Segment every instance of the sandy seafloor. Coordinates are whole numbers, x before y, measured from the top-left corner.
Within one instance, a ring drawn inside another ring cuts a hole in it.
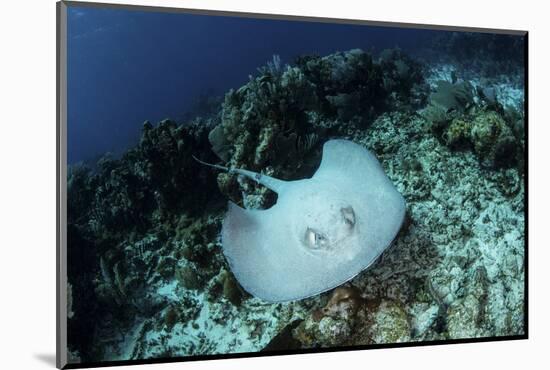
[[[436,139],[426,127],[426,121],[420,114],[404,118],[398,113],[389,112],[379,116],[367,130],[350,130],[345,137],[370,149],[382,146],[388,155],[379,158],[387,174],[406,199],[408,220],[393,245],[375,265],[348,283],[362,291],[363,305],[350,316],[345,307],[336,308],[343,313],[316,317],[314,311],[327,304],[329,293],[297,302],[268,304],[256,298],[243,299],[238,307],[225,298],[208,299],[208,290],[188,290],[176,280],[157,279],[151,282],[150,291],[165,298],[185,314],[172,326],[164,324],[166,312],[159,312],[154,318],[135,317],[133,328],[122,333],[107,327],[102,332],[105,360],[119,360],[261,351],[278,333],[287,332],[300,339],[303,347],[333,346],[517,335],[524,334],[524,184],[516,168],[493,170],[482,168],[473,151],[453,151]],[[519,108],[522,104],[523,89],[504,78],[497,86],[500,99]],[[451,67],[437,64],[425,80],[432,85],[438,80],[450,78]],[[211,241],[211,248],[221,248],[219,237]],[[218,222],[224,217],[222,212],[212,217]]]

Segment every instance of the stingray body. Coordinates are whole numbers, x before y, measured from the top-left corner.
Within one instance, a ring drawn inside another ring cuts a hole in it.
[[[222,240],[223,250],[232,271],[243,288],[253,295],[269,302],[278,302],[296,300],[312,296],[334,288],[346,282],[371,265],[392,242],[400,228],[405,214],[405,201],[385,174],[377,159],[367,149],[350,141],[342,140],[330,140],[324,144],[321,164],[312,178],[293,181],[284,181],[249,171],[215,166],[253,179],[276,192],[278,196],[276,205],[264,210],[250,210],[244,209],[231,202],[222,226]]]

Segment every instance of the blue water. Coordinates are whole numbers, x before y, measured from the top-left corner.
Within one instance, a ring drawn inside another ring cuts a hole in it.
[[[186,114],[200,94],[222,94],[228,90],[240,86],[275,54],[279,54],[283,63],[291,63],[297,55],[314,53],[320,55],[356,48],[377,52],[384,48],[398,46],[407,52],[416,49],[435,31],[297,21],[288,21],[219,16],[211,16],[82,7],[70,7],[68,14],[68,163],[92,159],[106,152],[120,153],[138,141],[143,121],[155,122],[167,118],[178,119]]]

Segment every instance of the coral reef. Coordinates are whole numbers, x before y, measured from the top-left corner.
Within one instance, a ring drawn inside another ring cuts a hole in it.
[[[432,131],[443,140],[445,144],[455,149],[471,148],[477,155],[482,165],[488,167],[514,166],[523,162],[524,142],[522,135],[523,129],[523,116],[512,107],[504,109],[495,95],[487,99],[487,90],[479,87],[475,90],[469,82],[452,83],[443,80],[438,82],[437,86],[430,96],[428,106],[422,110],[422,114],[427,120]]]
[[[120,360],[405,342],[524,334],[524,244],[525,240],[524,123],[520,96],[492,81],[464,80],[464,72],[424,67],[398,49],[381,52],[377,58],[358,49],[324,56],[304,56],[284,67],[276,56],[243,86],[226,94],[218,113],[183,124],[166,119],[155,125],[145,122],[139,143],[120,157],[104,156],[94,169],[79,165],[68,168],[68,278],[70,285],[68,340],[72,361]],[[320,160],[319,148],[327,139],[336,137],[352,140],[375,153],[385,171],[407,201],[407,221],[392,246],[370,267],[345,285],[315,297],[296,302],[268,304],[246,294],[237,283],[222,254],[219,234],[228,198],[250,208],[267,207],[276,200],[271,192],[250,182],[200,165],[191,155],[212,163],[222,159],[228,166],[240,167],[286,179],[299,179],[311,175]],[[516,99],[509,105],[503,97]]]
[[[126,318],[141,315],[150,315],[167,303],[155,291],[153,284],[174,276],[176,262],[180,259],[175,255],[185,242],[175,238],[180,219],[185,216],[199,218],[206,206],[223,200],[215,184],[215,176],[193,160],[191,155],[198,151],[214,157],[207,140],[208,128],[203,125],[178,126],[174,121],[164,120],[155,127],[145,121],[140,143],[117,160],[108,155],[100,159],[95,170],[79,165],[71,167],[68,176],[68,279],[72,286],[73,317],[69,321],[69,341],[84,361],[100,356],[94,338],[86,333],[97,331],[98,319],[105,326],[127,327],[133,323]],[[207,236],[213,235],[208,222],[201,222],[199,234]],[[185,192],[197,187],[203,188],[205,192],[186,196]],[[220,267],[209,260],[208,265],[215,269]],[[202,269],[201,273],[209,273],[208,269]]]

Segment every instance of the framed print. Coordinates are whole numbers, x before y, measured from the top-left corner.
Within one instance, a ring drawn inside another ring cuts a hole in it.
[[[527,338],[527,32],[244,13],[63,1],[58,4],[58,368],[69,368],[424,345]]]

